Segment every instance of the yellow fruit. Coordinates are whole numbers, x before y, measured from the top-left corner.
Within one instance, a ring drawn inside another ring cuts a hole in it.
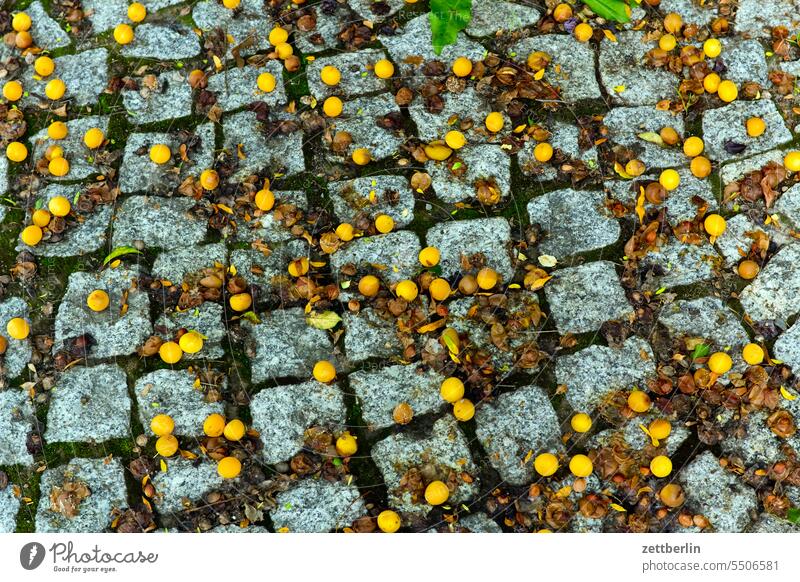
[[[134,38],[134,31],[130,24],[122,23],[117,25],[114,29],[113,34],[114,40],[120,45],[126,45],[132,42]]]
[[[644,163],[640,160],[636,159],[632,159],[626,163],[625,168],[625,173],[633,177],[637,177],[643,174],[646,169]]]
[[[48,208],[51,214],[58,217],[63,217],[68,215],[71,209],[71,205],[68,199],[62,196],[54,196],[48,203]]]
[[[429,291],[433,300],[442,301],[449,297],[451,290],[449,282],[442,278],[437,278],[430,282]]]
[[[284,43],[288,41],[289,33],[284,29],[279,27],[275,27],[270,31],[268,39],[271,45],[276,46]]]
[[[715,237],[721,236],[726,231],[726,222],[724,218],[717,214],[709,214],[704,220],[704,228],[709,235]]]
[[[591,428],[592,424],[592,419],[588,414],[584,413],[578,413],[573,416],[571,420],[571,426],[574,431],[578,433],[584,433],[588,432]]]
[[[275,202],[275,198],[273,192],[266,189],[264,189],[257,192],[255,198],[255,202],[258,209],[266,212],[272,209]]]
[[[48,126],[48,138],[55,140],[59,140],[63,139],[67,136],[68,132],[67,125],[63,122],[59,121],[55,121]]]
[[[168,163],[171,158],[171,150],[167,145],[163,144],[155,144],[151,146],[149,152],[149,156],[152,162],[156,164],[162,165]]]
[[[314,365],[312,374],[317,381],[323,383],[330,383],[336,378],[336,371],[334,366],[330,361],[324,360],[320,360]]]
[[[421,250],[418,257],[421,264],[426,267],[431,267],[435,266],[439,263],[440,259],[440,254],[439,250],[435,247],[428,246]]]
[[[158,454],[163,457],[167,458],[172,456],[179,450],[179,444],[177,438],[171,434],[165,434],[157,439],[155,447]]]
[[[225,419],[220,413],[212,413],[204,420],[203,429],[204,434],[210,437],[219,437],[223,434],[226,423]]]
[[[503,129],[504,124],[504,120],[502,114],[498,112],[490,112],[487,116],[485,120],[485,125],[488,130],[494,133],[498,132]]]
[[[691,136],[684,141],[683,148],[684,154],[688,157],[694,157],[699,155],[703,152],[704,148],[704,143],[702,139],[696,136]]]
[[[331,86],[335,86],[340,82],[341,78],[341,74],[339,70],[335,67],[330,65],[326,65],[321,69],[320,73],[320,77],[322,81],[325,85]]]
[[[754,343],[749,343],[743,348],[742,355],[745,362],[750,365],[756,365],[760,364],[764,361],[765,353],[762,347]]]
[[[375,218],[375,226],[378,231],[383,234],[386,234],[392,231],[394,227],[394,220],[389,216],[385,214],[381,214]]]
[[[667,169],[662,171],[659,177],[659,182],[666,190],[670,191],[675,190],[679,186],[680,182],[680,177],[677,171],[673,169]]]
[[[385,533],[395,533],[401,526],[401,518],[396,512],[389,510],[384,510],[378,515],[377,522],[378,528]]]
[[[663,487],[659,493],[659,497],[662,503],[668,507],[673,508],[679,507],[685,500],[685,495],[680,485],[673,483],[669,483]]]
[[[263,92],[268,93],[272,92],[275,88],[277,83],[275,78],[272,74],[268,72],[264,72],[259,75],[257,79],[257,86],[259,90]]]
[[[551,453],[541,453],[534,460],[534,468],[539,475],[546,477],[553,475],[558,469],[559,465],[557,457]]]
[[[717,39],[713,38],[709,38],[704,42],[703,47],[703,51],[707,58],[716,58],[720,54],[722,49],[721,42]]]
[[[663,50],[667,52],[672,51],[676,46],[677,42],[675,36],[671,34],[664,34],[659,40],[659,47]]]
[[[713,94],[717,92],[722,79],[720,77],[717,73],[712,72],[705,76],[703,80],[703,86],[706,92]]]
[[[29,246],[34,246],[38,244],[41,240],[43,235],[42,229],[38,226],[34,225],[29,225],[23,229],[20,235],[20,238],[23,243]]]
[[[697,156],[690,161],[690,170],[693,175],[698,178],[705,178],[709,176],[711,172],[711,163],[709,159],[703,156]]]
[[[785,155],[784,160],[784,165],[786,169],[792,172],[796,172],[800,171],[800,151],[790,151]]]
[[[110,300],[108,294],[103,290],[98,289],[91,292],[87,297],[87,306],[93,311],[98,312],[102,312],[108,307]]]
[[[335,445],[336,450],[338,455],[342,457],[348,457],[354,455],[357,451],[357,442],[355,437],[348,432],[345,432],[337,438]]]
[[[90,128],[84,135],[84,144],[90,149],[95,149],[99,148],[102,144],[105,138],[104,134],[102,130],[98,128]]]
[[[16,36],[14,40],[16,46],[20,49],[27,49],[32,45],[33,41],[31,34],[27,31],[21,31],[16,33]]]
[[[499,276],[497,272],[490,268],[486,267],[481,269],[476,276],[476,280],[479,287],[484,290],[489,290],[493,288],[498,284]]]
[[[309,271],[310,263],[307,257],[300,257],[302,258],[295,259],[290,262],[287,269],[289,273],[292,277],[299,277],[304,275]]]
[[[223,433],[224,437],[229,441],[237,442],[244,437],[246,430],[244,423],[240,419],[235,419],[228,422],[225,426]]]
[[[445,136],[445,142],[449,148],[456,150],[461,148],[465,145],[466,141],[464,134],[461,132],[456,130],[452,130],[447,132]]]
[[[175,427],[173,419],[169,416],[165,414],[159,414],[154,416],[150,423],[151,430],[155,435],[159,437],[171,434],[173,433]]]
[[[752,117],[746,120],[746,129],[748,136],[753,137],[759,137],[764,133],[766,129],[766,125],[763,119],[758,117]]]
[[[147,14],[146,7],[142,4],[138,2],[133,2],[128,6],[127,13],[128,19],[135,23],[138,23],[144,20]]]
[[[707,364],[710,371],[718,375],[722,375],[728,372],[732,366],[732,359],[727,353],[721,352],[716,352],[709,357]]]
[[[241,312],[248,310],[252,304],[252,298],[250,294],[245,292],[232,295],[229,299],[229,305],[234,311]]]
[[[454,62],[452,66],[452,73],[458,77],[464,77],[468,76],[471,72],[473,67],[472,63],[469,58],[463,57],[458,57]]]
[[[233,479],[239,476],[241,472],[241,462],[235,457],[228,456],[220,460],[217,466],[217,471],[220,477],[224,479]]]
[[[10,142],[7,147],[6,152],[8,159],[14,162],[20,162],[24,161],[27,157],[28,153],[27,147],[23,144],[19,142]]]
[[[200,179],[200,183],[202,187],[206,190],[214,190],[218,186],[219,182],[219,175],[215,170],[211,169],[205,169],[201,174]]]
[[[653,475],[659,478],[667,477],[672,471],[672,463],[670,459],[662,454],[652,459],[650,465],[650,469]]]
[[[448,487],[442,481],[436,480],[430,483],[426,488],[424,494],[426,502],[432,505],[440,505],[444,503],[448,500],[450,493]]]
[[[573,32],[576,39],[580,42],[588,42],[592,37],[593,33],[593,29],[589,24],[585,23],[579,23],[575,28]]]
[[[16,32],[28,31],[32,25],[30,17],[24,12],[17,12],[12,19],[12,27]]]
[[[378,294],[380,287],[380,282],[378,278],[372,275],[366,275],[359,280],[358,287],[359,292],[366,297],[373,297]]]
[[[385,59],[381,59],[375,63],[374,68],[374,72],[376,76],[382,79],[387,79],[392,77],[394,73],[394,66],[389,60]]]
[[[424,146],[424,151],[427,157],[436,161],[441,161],[445,160],[452,155],[452,150],[440,141]]]
[[[327,117],[338,117],[342,112],[343,104],[340,98],[333,96],[326,99],[323,104],[323,111]]]
[[[718,85],[717,93],[721,100],[728,103],[734,101],[738,96],[738,89],[732,81],[728,80],[720,81],[719,87]]]
[[[222,2],[225,7],[233,10],[239,7],[241,0],[223,0]]]
[[[204,343],[202,336],[197,331],[189,331],[181,336],[178,341],[179,346],[183,351],[184,353],[193,354],[200,352]]]
[[[8,81],[3,87],[3,96],[9,101],[13,102],[17,101],[22,97],[23,91],[23,87],[19,81],[14,80],[12,81]]]
[[[400,297],[404,299],[409,302],[413,301],[418,295],[418,287],[414,281],[408,280],[403,280],[398,283],[395,289],[395,293]]]
[[[646,393],[640,390],[634,390],[629,395],[627,401],[628,407],[633,411],[639,413],[647,412],[651,406],[651,399]]]
[[[161,344],[159,348],[159,355],[164,362],[168,364],[175,364],[181,360],[183,352],[178,343],[172,341],[168,341]]]
[[[468,421],[474,417],[475,411],[474,404],[469,399],[463,398],[454,403],[453,408],[453,413],[456,419],[463,422]]]
[[[55,145],[51,145],[47,147],[45,153],[45,157],[48,161],[54,159],[63,157],[64,151],[62,147]]]
[[[464,394],[464,386],[462,381],[455,377],[449,377],[443,381],[440,387],[440,395],[445,402],[455,403],[462,399]]]
[[[335,230],[336,235],[343,241],[347,242],[351,241],[354,237],[354,229],[352,225],[348,223],[339,224]]]
[[[679,136],[676,130],[672,127],[666,126],[659,131],[659,135],[666,144],[670,146],[674,145],[679,141]]]
[[[668,420],[660,419],[656,419],[650,423],[648,430],[653,438],[661,440],[666,439],[670,435],[671,431],[671,425]]]
[[[275,48],[278,58],[284,60],[292,56],[293,52],[293,47],[289,43],[283,42],[285,43],[278,44]]]
[[[682,19],[680,15],[676,13],[672,12],[667,14],[664,18],[664,26],[666,30],[670,33],[678,33],[682,26]]]
[[[567,21],[573,16],[573,12],[572,8],[569,4],[565,3],[561,3],[556,5],[553,11],[553,17],[556,22],[562,23]]]
[[[18,317],[9,320],[6,329],[7,333],[12,339],[23,340],[27,338],[30,332],[30,328],[28,323],[25,319]]]
[[[351,158],[356,165],[363,166],[368,164],[371,160],[371,155],[370,151],[366,148],[358,148],[353,151]]]
[[[569,464],[569,468],[573,475],[580,478],[587,477],[593,472],[593,462],[585,455],[581,454],[577,454],[572,457]]]
[[[51,159],[48,165],[48,170],[51,175],[60,177],[68,174],[70,167],[68,160],[62,157]]]
[[[553,149],[552,145],[546,142],[542,142],[537,144],[534,148],[533,154],[535,159],[540,162],[548,162],[552,158],[553,154]]]
[[[34,211],[32,215],[32,220],[33,224],[41,228],[45,227],[49,224],[51,219],[51,215],[49,211],[45,209],[41,208]]]
[[[748,259],[743,261],[738,265],[737,270],[739,276],[746,280],[750,280],[755,278],[758,274],[760,270],[759,264],[752,260]]]

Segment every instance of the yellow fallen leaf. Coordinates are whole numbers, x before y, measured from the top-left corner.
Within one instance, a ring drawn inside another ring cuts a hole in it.
[[[212,55],[213,61],[214,61],[215,69],[218,71],[222,69],[223,65],[221,59],[216,55]]]
[[[417,329],[417,333],[423,334],[431,332],[444,326],[446,321],[445,319],[441,319],[436,321],[422,326]]]
[[[611,503],[610,506],[610,507],[616,511],[621,512],[626,512],[627,510],[623,507],[620,505],[615,503]]]
[[[659,445],[659,440],[654,437],[650,432],[647,427],[646,427],[642,424],[638,424],[639,428],[651,439],[651,442],[654,447],[658,447]]]
[[[609,40],[614,43],[618,42],[616,37],[611,31],[607,29],[603,29],[603,33],[605,37]]]
[[[796,400],[797,396],[791,393],[783,386],[780,387],[780,392],[783,398],[790,401]]]
[[[617,93],[621,93],[625,91],[626,90],[626,86],[624,85],[619,85],[614,87],[614,91]]]
[[[640,193],[637,201],[635,210],[638,217],[641,224],[644,218],[645,212],[644,204],[645,200],[645,192],[644,187],[640,187]]]
[[[536,291],[543,288],[548,281],[554,277],[552,276],[549,276],[540,278],[534,280],[530,287],[530,291]]]
[[[615,161],[614,165],[614,169],[617,174],[624,179],[630,180],[634,178],[626,172],[624,168],[620,163]]]
[[[545,73],[545,69],[541,69],[534,74],[534,79],[538,81],[539,80],[540,80],[544,77]]]
[[[166,461],[163,459],[161,459],[160,462],[160,468],[162,472],[167,472],[168,468]]]

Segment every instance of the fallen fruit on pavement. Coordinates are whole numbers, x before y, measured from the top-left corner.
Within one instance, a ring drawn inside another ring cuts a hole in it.
[[[184,353],[193,354],[200,352],[203,346],[203,338],[197,331],[189,331],[180,336],[178,343]]]
[[[6,331],[11,338],[18,340],[23,340],[27,338],[30,332],[30,328],[28,323],[24,318],[16,317],[9,320],[6,327]]]
[[[378,528],[385,533],[394,533],[400,529],[401,525],[401,518],[397,513],[391,510],[384,510],[378,515],[377,522]]]
[[[463,382],[459,379],[455,377],[449,377],[443,381],[440,387],[440,395],[445,402],[454,403],[462,399],[465,392]]]
[[[224,479],[232,479],[237,477],[241,472],[241,463],[237,458],[228,456],[220,460],[217,466],[217,471],[220,477]]]
[[[323,383],[330,383],[335,379],[336,373],[335,367],[330,361],[324,360],[320,360],[314,365],[312,374],[317,381]]]
[[[585,433],[589,431],[592,425],[592,421],[590,416],[585,413],[577,413],[572,417],[571,422],[571,426],[574,431],[580,433]]]
[[[750,365],[756,365],[760,364],[764,361],[765,353],[762,347],[754,343],[748,343],[743,349],[742,356],[745,362]]]
[[[179,444],[177,438],[171,434],[165,434],[157,439],[155,447],[158,454],[163,457],[168,458],[174,455],[179,450]]]
[[[151,419],[150,426],[151,430],[155,435],[159,437],[171,434],[174,430],[175,427],[173,419],[168,415],[164,414],[158,414]]]
[[[708,362],[708,367],[711,372],[720,375],[727,373],[732,368],[732,359],[726,352],[716,352],[709,357]]]
[[[453,413],[456,419],[460,421],[465,422],[473,418],[475,413],[475,408],[473,403],[469,399],[463,398],[454,403],[453,408]]]
[[[634,390],[629,395],[627,401],[628,407],[635,412],[640,413],[647,412],[651,406],[651,399],[643,390]]]
[[[226,424],[223,433],[224,436],[228,441],[237,442],[244,437],[246,430],[244,423],[238,419],[233,419]]]
[[[103,290],[98,289],[91,292],[87,297],[87,305],[92,311],[101,312],[107,308],[110,302],[108,294]]]
[[[652,459],[650,463],[650,469],[653,475],[660,478],[668,476],[672,471],[672,463],[670,459],[662,454]]]
[[[204,434],[210,437],[218,437],[222,435],[226,424],[225,419],[221,414],[215,413],[211,413],[205,420],[203,424],[203,430]]]
[[[175,364],[182,358],[183,352],[177,342],[169,341],[161,344],[159,348],[159,355],[162,360],[163,361],[168,364]]]
[[[442,481],[436,480],[428,484],[425,490],[424,495],[427,503],[434,506],[443,504],[448,500],[450,493],[448,487]]]
[[[337,438],[335,446],[338,456],[347,457],[354,455],[357,451],[357,442],[355,437],[348,432],[344,432]]]

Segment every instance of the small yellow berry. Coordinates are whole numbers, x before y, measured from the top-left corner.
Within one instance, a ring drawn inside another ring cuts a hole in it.
[[[48,170],[51,175],[59,177],[66,176],[69,172],[70,166],[68,160],[62,157],[58,157],[50,160],[48,166]]]
[[[458,57],[454,62],[452,66],[452,70],[454,74],[458,77],[464,77],[468,76],[471,72],[473,67],[472,63],[469,58],[463,57]]]
[[[726,352],[716,352],[710,356],[707,363],[710,371],[718,375],[722,375],[728,372],[732,366],[732,359]]]
[[[55,121],[48,126],[48,138],[55,140],[59,140],[63,139],[67,136],[68,132],[67,125],[63,122],[59,121]]]
[[[352,153],[351,157],[353,161],[356,165],[363,166],[369,164],[372,158],[370,151],[366,148],[356,148]]]
[[[592,419],[588,414],[584,413],[577,413],[572,417],[571,422],[571,426],[574,431],[578,433],[584,433],[588,432],[591,428],[592,424]]]
[[[341,74],[339,70],[335,67],[330,65],[326,65],[321,69],[320,73],[320,77],[322,81],[325,85],[332,86],[338,85],[341,79]]]
[[[679,186],[680,182],[680,177],[677,171],[673,169],[667,169],[662,171],[659,177],[659,182],[666,190],[670,191],[675,190]]]
[[[268,39],[271,45],[276,46],[287,42],[289,34],[285,29],[279,27],[275,27],[270,31]]]
[[[276,85],[276,79],[272,74],[268,72],[264,72],[259,75],[257,79],[257,86],[259,90],[265,93],[270,93],[275,89]]]
[[[335,447],[338,455],[342,457],[348,457],[354,455],[357,451],[357,442],[356,438],[348,432],[345,432],[336,439]]]
[[[246,428],[243,422],[237,418],[228,422],[225,426],[223,433],[224,437],[229,441],[236,442],[240,441],[244,436],[246,432]]]
[[[537,144],[534,148],[533,154],[535,159],[540,162],[548,162],[552,158],[553,154],[553,149],[552,145],[546,142],[542,142]]]
[[[671,434],[671,424],[666,419],[656,419],[651,422],[648,428],[651,437],[660,440],[666,439]]]
[[[729,103],[735,100],[738,96],[738,89],[732,81],[728,80],[723,80],[725,81],[721,81],[717,89],[717,93],[721,100],[725,102]]]
[[[414,301],[418,295],[418,287],[414,281],[408,280],[404,280],[399,282],[395,288],[395,293],[400,297],[409,302]]]
[[[251,307],[252,303],[252,296],[248,293],[244,292],[232,295],[229,299],[229,304],[232,310],[238,312],[242,312],[247,310]]]
[[[421,264],[426,267],[431,267],[435,266],[439,263],[440,259],[440,252],[436,247],[428,246],[421,250],[418,257]]]
[[[554,474],[558,469],[559,465],[557,457],[551,453],[543,453],[538,455],[534,460],[534,470],[540,475],[544,477],[548,477]]]
[[[166,144],[153,144],[149,151],[149,156],[152,162],[156,164],[161,165],[168,163],[171,158],[171,150]]]
[[[709,38],[704,42],[703,47],[703,51],[706,57],[711,58],[715,58],[721,54],[722,48],[721,42],[717,39],[713,38]]]
[[[203,429],[204,434],[210,437],[214,438],[222,436],[226,422],[224,417],[218,413],[212,413],[204,420]]]
[[[644,391],[638,390],[634,390],[629,395],[627,401],[628,407],[633,411],[639,413],[647,412],[651,406],[651,399]]]
[[[462,422],[468,421],[474,417],[475,411],[474,404],[469,399],[463,398],[453,404],[453,413],[456,419]]]
[[[330,361],[324,360],[320,360],[314,365],[312,374],[317,381],[323,383],[330,383],[336,378],[336,371],[334,366]]]
[[[16,317],[9,320],[6,327],[6,330],[8,334],[12,339],[23,340],[27,338],[30,332],[30,328],[28,322],[24,319],[20,317]]]
[[[87,297],[87,305],[92,311],[101,312],[108,308],[110,300],[106,291],[98,289],[91,292]]]
[[[21,98],[23,94],[23,89],[22,85],[19,81],[13,80],[7,82],[3,87],[2,91],[4,96],[8,101],[15,102]]]
[[[178,343],[183,352],[189,354],[194,354],[200,352],[203,346],[203,338],[197,331],[189,331],[183,334],[179,339]]]
[[[487,129],[491,132],[496,133],[503,129],[504,124],[504,120],[502,114],[498,112],[492,112],[487,115],[485,121],[485,125]]]
[[[84,135],[84,143],[88,149],[95,149],[99,148],[102,144],[105,138],[105,136],[102,130],[98,128],[90,128]]]
[[[726,231],[726,222],[724,218],[717,214],[709,214],[704,221],[704,228],[709,235],[715,237],[721,236]]]
[[[401,528],[401,518],[396,512],[389,510],[384,510],[378,515],[377,522],[378,528],[385,533],[395,533]]]
[[[342,112],[343,108],[343,104],[340,98],[333,96],[326,99],[323,103],[323,111],[326,116],[334,118],[339,116]]]
[[[384,234],[388,233],[392,231],[394,227],[394,220],[389,216],[385,214],[381,214],[375,218],[375,224],[376,228],[380,233]]]
[[[24,12],[17,12],[12,18],[12,27],[15,31],[19,32],[28,31],[31,27],[32,22],[30,17]]]
[[[199,180],[202,187],[206,190],[214,190],[219,184],[219,175],[215,170],[211,169],[207,169],[202,172]]]
[[[9,143],[6,150],[6,154],[9,160],[16,162],[20,162],[24,161],[27,157],[28,153],[27,147],[23,144],[19,142],[14,141]]]
[[[135,23],[138,23],[144,20],[147,14],[147,11],[145,6],[139,2],[133,2],[128,6],[127,13],[128,19]]]
[[[667,477],[672,471],[672,463],[670,459],[662,454],[652,459],[650,466],[650,470],[653,475],[659,478]]]
[[[684,141],[683,148],[684,154],[688,157],[695,157],[699,155],[703,152],[704,148],[704,143],[702,139],[696,136],[691,136]]]
[[[442,278],[436,278],[429,284],[429,291],[432,298],[437,301],[443,301],[449,297],[451,292],[451,288],[449,282]]]
[[[23,229],[20,235],[20,238],[23,243],[29,246],[35,246],[42,240],[43,234],[42,230],[39,226],[33,225],[29,225]]]
[[[443,381],[440,387],[440,395],[445,402],[453,403],[457,402],[463,398],[464,394],[464,385],[462,381],[455,377],[449,377]]]
[[[745,362],[750,365],[756,365],[760,364],[764,361],[765,353],[762,347],[754,343],[748,343],[743,349],[742,356]]]
[[[161,344],[159,348],[159,355],[164,362],[168,364],[174,364],[181,360],[183,352],[178,343],[173,341],[169,341]]]
[[[385,59],[381,59],[375,63],[374,68],[374,72],[376,76],[382,79],[388,79],[392,77],[394,73],[394,66],[389,60]]]
[[[157,439],[155,447],[158,454],[163,457],[167,458],[172,456],[179,450],[179,444],[177,438],[171,434],[165,434]]]
[[[758,117],[752,117],[746,120],[746,129],[748,136],[753,137],[759,137],[764,133],[766,129],[766,125],[763,119]]]
[[[134,38],[134,33],[133,29],[130,25],[125,23],[121,23],[115,27],[113,32],[113,36],[116,42],[121,45],[126,45],[132,42]]]
[[[175,426],[173,419],[169,415],[163,414],[159,414],[154,416],[150,423],[150,427],[153,434],[159,437],[171,434],[173,433]]]
[[[235,479],[241,472],[241,462],[235,457],[228,456],[220,460],[217,466],[218,475],[224,479]]]
[[[462,132],[455,130],[451,130],[446,133],[445,138],[445,142],[447,146],[455,150],[462,148],[465,145],[466,141],[464,134]]]
[[[434,506],[443,504],[448,500],[450,493],[448,487],[442,481],[436,480],[430,483],[425,489],[424,496],[427,503]]]
[[[589,24],[585,23],[579,23],[574,29],[573,34],[579,42],[588,42],[592,37],[593,33],[593,29]]]
[[[273,207],[275,202],[275,198],[273,192],[267,189],[262,189],[256,193],[255,199],[255,203],[258,209],[262,211],[266,212],[270,211]]]
[[[581,454],[576,454],[570,459],[569,468],[572,474],[580,478],[588,477],[593,472],[593,464],[591,460],[588,456]]]
[[[343,241],[347,242],[351,241],[354,237],[354,229],[352,225],[348,223],[339,224],[335,230],[336,235]]]

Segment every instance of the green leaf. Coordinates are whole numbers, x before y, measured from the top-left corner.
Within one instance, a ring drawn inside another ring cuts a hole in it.
[[[113,260],[119,257],[129,254],[143,254],[139,250],[133,247],[127,246],[121,246],[114,249],[107,255],[103,261],[104,266]]]
[[[466,28],[471,20],[471,14],[472,0],[430,0],[430,12],[429,16],[432,35],[432,42],[435,53],[440,54],[445,45],[454,44],[458,33]]]
[[[326,311],[319,313],[313,312],[308,315],[306,319],[307,324],[317,329],[324,330],[332,329],[342,321],[341,317],[336,313],[332,311]]]
[[[696,346],[692,354],[692,359],[697,359],[705,357],[710,353],[710,346],[706,344],[701,343]]]
[[[787,519],[792,523],[796,524],[800,524],[800,508],[790,508],[787,513]]]
[[[627,23],[630,19],[630,10],[626,1],[622,0],[584,0],[584,2],[594,13],[603,18],[621,23]]]

